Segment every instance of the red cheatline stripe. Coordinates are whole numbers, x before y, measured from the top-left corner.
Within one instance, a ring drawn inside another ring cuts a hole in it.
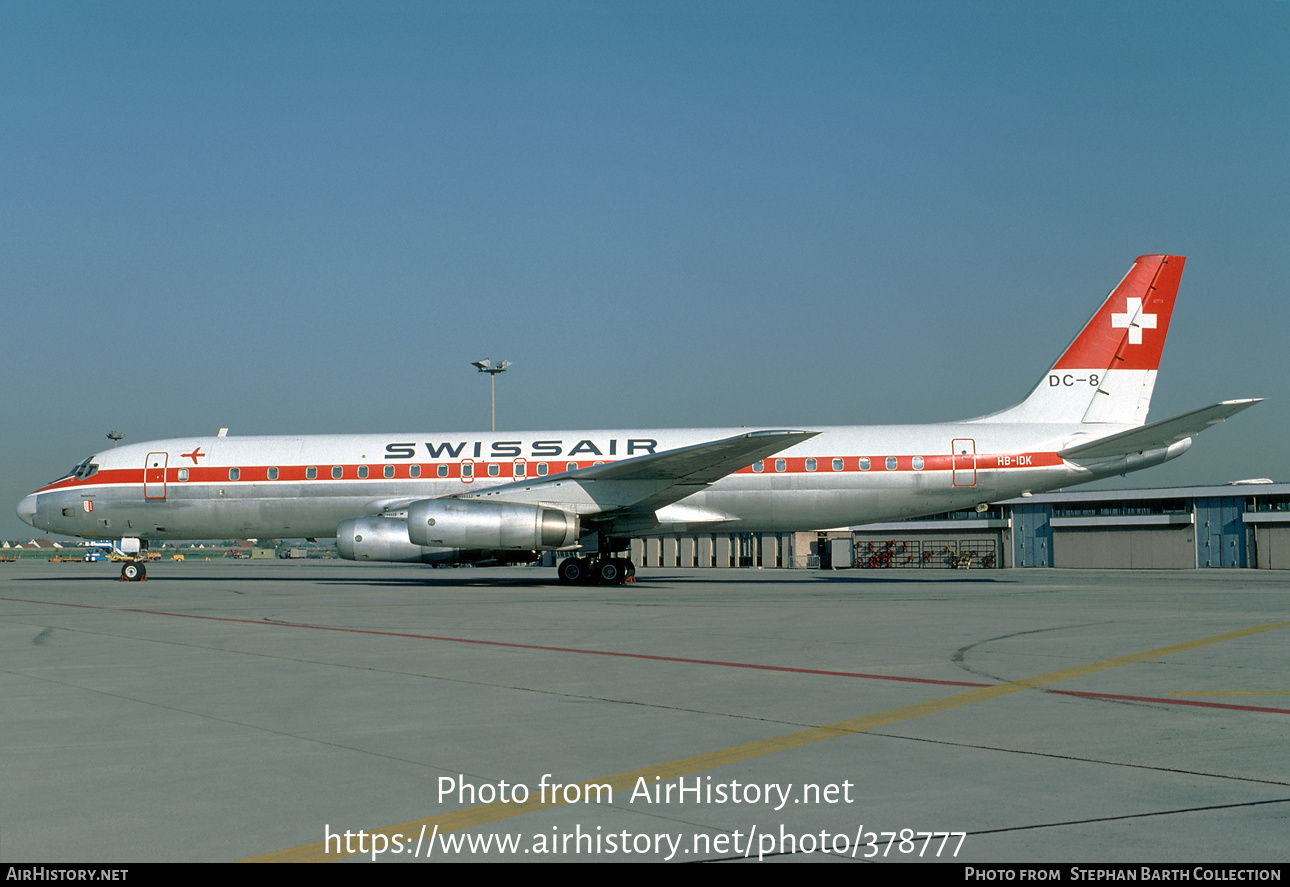
[[[268,479],[269,466],[245,465],[198,466],[170,465],[162,477],[160,468],[147,482],[158,484],[225,484],[307,482],[439,481],[451,479],[469,481],[493,478],[500,480],[528,479],[538,481],[565,471],[569,464],[581,469],[617,460],[547,460],[549,475],[535,474],[539,460],[528,460],[524,476],[515,474],[514,461],[465,459],[459,463],[320,463],[316,466],[279,465],[277,479]],[[887,455],[870,456],[870,469],[860,469],[857,456],[843,457],[843,469],[832,469],[833,457],[813,457],[818,468],[807,471],[807,457],[779,457],[786,463],[783,471],[775,471],[776,458],[766,459],[763,472],[756,472],[749,466],[736,470],[733,474],[775,474],[779,473],[836,474],[955,470],[954,456],[933,454],[921,456],[924,468],[913,468],[914,455],[896,455],[896,469],[886,469]],[[958,470],[1011,470],[1062,465],[1064,460],[1054,452],[982,454],[959,458]],[[143,468],[102,469],[87,479],[64,478],[38,489],[37,493],[75,489],[88,492],[98,489],[142,484],[144,477]],[[462,464],[472,465],[473,475],[463,478]],[[420,468],[420,477],[412,478],[408,470],[413,464]],[[395,477],[383,476],[386,464],[395,467]],[[333,478],[330,471],[336,467],[342,468],[342,478]],[[229,479],[230,467],[239,469],[238,480]],[[360,466],[370,469],[367,477],[357,477]],[[315,478],[306,477],[307,466],[316,469]],[[498,465],[498,475],[489,475],[489,465]],[[178,471],[188,471],[187,480],[180,481]],[[438,476],[438,467],[447,466],[447,474]]]
[[[266,627],[296,628],[345,633],[427,640],[515,649],[600,656],[790,673],[976,688],[995,686],[990,684],[851,672],[800,668],[611,651],[594,650],[394,632],[224,617],[129,608],[117,608],[80,604],[8,598],[0,598],[4,601],[162,616],[245,624]],[[1099,699],[1130,701],[1269,713],[1290,714],[1290,709],[1126,695],[1045,689],[1040,692]]]

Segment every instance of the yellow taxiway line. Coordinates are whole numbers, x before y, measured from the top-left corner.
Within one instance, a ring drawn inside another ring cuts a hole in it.
[[[992,686],[968,690],[943,697],[746,744],[580,783],[584,791],[607,785],[616,791],[631,789],[643,777],[651,783],[671,779],[905,721],[1099,672],[1290,626],[1290,621],[1259,625],[1052,672]],[[554,796],[544,800],[530,796],[527,802],[494,803],[465,808],[373,830],[365,830],[367,835],[408,836],[434,831],[443,834],[484,825],[565,804]],[[328,852],[325,842],[317,842],[242,860],[246,862],[331,862],[355,854]]]

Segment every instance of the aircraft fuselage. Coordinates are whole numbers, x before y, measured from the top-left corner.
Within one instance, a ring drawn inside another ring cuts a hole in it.
[[[593,549],[596,560],[561,562],[562,581],[622,581],[632,564],[605,554],[624,550],[627,538],[665,534],[810,531],[941,513],[1151,467],[1185,452],[1195,434],[1258,402],[1252,399],[1227,401],[1147,425],[1146,418],[1184,262],[1180,256],[1142,255],[1024,401],[1007,410],[959,422],[919,425],[830,427],[799,430],[728,428],[653,430],[187,438],[130,445],[103,451],[24,499],[17,509],[23,520],[49,531],[92,538],[155,539],[336,536],[343,558],[384,561],[486,560],[527,551]]]
[[[745,433],[748,429],[678,429],[670,430],[513,433],[496,435],[424,434],[185,438],[124,446],[101,452],[87,461],[98,469],[88,478],[67,477],[37,491],[28,509],[36,526],[58,533],[93,538],[125,535],[146,539],[188,539],[271,536],[322,537],[335,535],[337,524],[350,516],[379,514],[406,501],[457,495],[527,479],[548,483],[542,502],[575,513],[595,512],[594,499],[577,484],[555,485],[556,475],[644,453],[661,452]],[[1056,452],[1078,436],[1079,428],[1044,425],[1002,427],[968,422],[954,424],[826,428],[810,440],[734,473],[658,512],[659,525],[639,535],[693,532],[705,525],[724,532],[765,532],[831,528],[942,512],[1094,479],[1097,470],[1063,460]]]

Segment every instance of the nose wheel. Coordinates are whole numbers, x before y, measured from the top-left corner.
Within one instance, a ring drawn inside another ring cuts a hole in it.
[[[146,569],[142,563],[132,561],[125,563],[122,567],[120,581],[146,581]]]

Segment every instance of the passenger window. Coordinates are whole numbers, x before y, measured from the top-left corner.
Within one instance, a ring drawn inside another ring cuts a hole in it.
[[[861,457],[859,460],[859,466],[860,470],[865,471],[870,470],[870,462],[869,458],[865,457]]]
[[[812,472],[817,470],[817,460],[814,458],[807,458],[805,464],[805,468],[807,472]]]
[[[394,465],[385,465],[383,473],[385,478],[394,478]]]
[[[446,464],[441,464],[437,466],[437,476],[442,478],[448,476],[449,472],[449,466]]]
[[[409,478],[419,478],[421,474],[421,469],[420,465],[412,464],[414,465],[409,466]]]
[[[178,482],[186,482],[189,476],[189,472],[187,468],[183,468],[178,470],[177,477]]]
[[[536,472],[538,476],[546,476],[548,473],[548,468],[547,463],[543,462],[539,462],[537,466]]]
[[[786,470],[786,459],[775,459],[775,472],[782,472]]]
[[[239,480],[240,476],[240,468],[230,468],[228,472],[228,479],[231,481],[235,481]]]
[[[843,470],[844,466],[844,460],[841,458],[832,458],[832,471],[839,471]]]
[[[763,472],[764,468],[764,461],[759,461],[752,464],[752,471],[755,473],[759,473]]]
[[[887,457],[885,462],[886,470],[897,470],[897,461],[896,457]]]
[[[317,475],[317,468],[313,466],[306,467],[306,479],[316,479]]]
[[[473,478],[473,470],[474,466],[472,462],[467,461],[467,462],[462,463],[461,470],[461,478]]]
[[[578,467],[578,462],[567,462],[565,470],[570,472],[575,471]]]
[[[267,470],[267,480],[277,480],[279,476],[279,471],[277,467],[269,467]]]
[[[500,473],[500,466],[496,463],[489,463],[487,466],[487,472],[489,477],[498,477]]]
[[[913,469],[918,470],[922,470],[924,467],[924,461],[923,457],[919,456],[915,456],[912,460],[912,465]]]
[[[331,477],[334,479],[341,479],[343,476],[343,466],[333,466],[331,470]]]

